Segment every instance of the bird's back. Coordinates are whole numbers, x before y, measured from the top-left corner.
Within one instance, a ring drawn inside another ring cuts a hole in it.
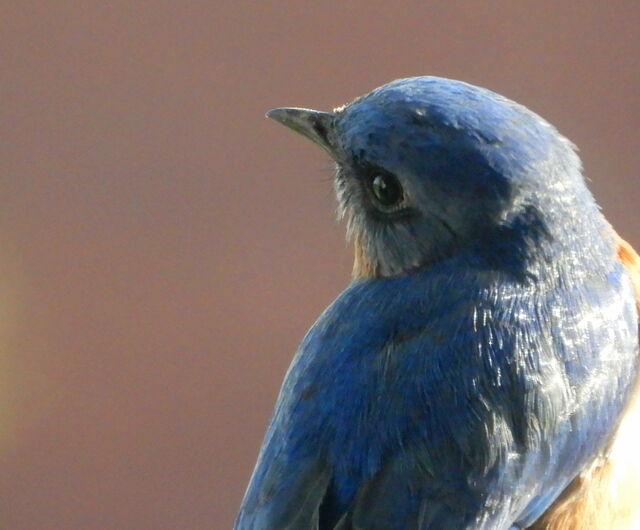
[[[636,381],[630,398],[622,414],[619,425],[607,449],[590,464],[583,469],[531,528],[535,530],[587,530],[591,529],[632,530],[640,527],[640,458],[637,451],[640,444],[640,382]],[[618,246],[618,257],[625,268],[633,284],[638,308],[640,305],[640,257],[626,241],[619,239]]]
[[[319,144],[337,163],[335,183],[339,205],[356,248],[355,280],[321,316],[303,340],[285,380],[236,524],[236,529],[398,529],[515,530],[537,525],[548,530],[569,529],[574,522],[588,525],[624,487],[623,475],[629,458],[636,408],[630,404],[637,378],[638,324],[634,287],[635,254],[616,237],[587,188],[574,146],[537,114],[493,92],[458,81],[430,76],[395,80],[330,113],[294,108],[273,109],[268,115]]]
[[[240,529],[303,528],[508,528],[514,523],[524,528],[540,517],[573,479],[599,455],[628,399],[636,371],[637,323],[631,283],[621,263],[613,256],[605,261],[607,270],[576,270],[533,285],[467,264],[446,263],[407,277],[355,283],[324,313],[305,338],[285,382],[236,526]]]

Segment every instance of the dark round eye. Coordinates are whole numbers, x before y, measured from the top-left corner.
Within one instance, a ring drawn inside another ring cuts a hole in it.
[[[403,190],[401,185],[397,178],[390,174],[375,174],[371,177],[370,184],[372,192],[377,201],[384,207],[391,207],[400,203],[403,199]]]

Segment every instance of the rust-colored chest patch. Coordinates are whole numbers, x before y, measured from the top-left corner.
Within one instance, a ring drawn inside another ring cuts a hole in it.
[[[631,246],[623,239],[619,238],[617,253],[620,260],[627,270],[632,281],[636,295],[637,304],[640,308],[640,258]]]

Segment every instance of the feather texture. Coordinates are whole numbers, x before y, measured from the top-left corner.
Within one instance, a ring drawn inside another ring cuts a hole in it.
[[[336,188],[339,204],[357,248],[353,282],[324,312],[304,337],[285,379],[235,526],[236,530],[301,529],[398,529],[513,530],[525,528],[579,530],[589,521],[603,525],[630,520],[637,471],[628,464],[636,446],[639,409],[633,397],[637,385],[638,319],[635,291],[640,269],[638,257],[610,228],[585,185],[573,146],[541,117],[495,93],[457,81],[428,77],[394,81],[331,113],[282,108],[270,114],[320,144],[337,162]],[[322,115],[322,134],[305,118]],[[375,181],[387,195],[376,196]]]

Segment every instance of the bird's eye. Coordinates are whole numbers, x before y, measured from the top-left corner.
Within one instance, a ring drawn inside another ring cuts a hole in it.
[[[373,195],[378,203],[385,208],[390,208],[397,205],[403,201],[403,190],[401,185],[397,178],[390,174],[378,173],[371,176],[370,181],[370,187]]]

